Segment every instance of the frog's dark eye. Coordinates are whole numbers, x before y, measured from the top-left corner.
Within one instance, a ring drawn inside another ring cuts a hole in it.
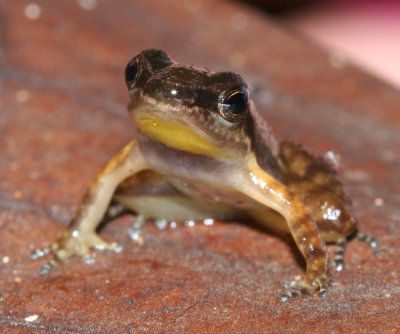
[[[138,66],[137,58],[135,57],[129,62],[125,70],[125,78],[128,88],[132,88],[132,86],[139,71]]]
[[[235,122],[240,120],[248,109],[248,96],[246,91],[238,90],[234,90],[236,91],[231,91],[225,92],[220,95],[218,106],[220,114],[227,120],[231,122]]]

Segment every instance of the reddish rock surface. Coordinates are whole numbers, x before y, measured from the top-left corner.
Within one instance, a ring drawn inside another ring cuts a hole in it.
[[[96,1],[38,0],[36,8],[25,1],[4,0],[1,4],[0,218],[0,282],[4,300],[0,307],[0,331],[10,333],[40,332],[79,333],[351,333],[400,333],[400,149],[399,92],[312,44],[297,34],[271,22],[264,14],[232,2],[220,1],[101,1],[91,10],[83,9]],[[357,241],[349,244],[345,258],[347,266],[343,273],[332,272],[332,282],[326,298],[306,297],[282,303],[278,298],[285,284],[304,271],[300,257],[291,242],[250,226],[233,222],[189,227],[179,224],[177,228],[160,230],[150,223],[143,228],[144,244],[140,247],[130,242],[127,231],[134,217],[125,216],[106,225],[101,234],[105,239],[119,242],[125,249],[119,254],[96,254],[95,263],[87,266],[79,259],[72,259],[48,276],[41,276],[37,271],[44,261],[32,262],[28,256],[30,251],[55,239],[65,227],[75,206],[96,172],[132,135],[132,126],[124,109],[128,99],[122,72],[129,59],[144,48],[162,48],[181,63],[202,66],[215,70],[232,70],[241,73],[252,87],[256,104],[280,138],[289,138],[303,143],[318,155],[330,149],[340,154],[342,162],[340,173],[353,200],[362,230],[371,233],[379,239],[381,253],[376,259],[367,246]],[[37,314],[34,321],[25,318]]]

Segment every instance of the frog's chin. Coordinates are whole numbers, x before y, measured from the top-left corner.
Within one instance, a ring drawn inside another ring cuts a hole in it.
[[[134,120],[136,125],[140,131],[155,140],[169,147],[180,150],[196,154],[200,154],[210,156],[219,159],[227,158],[229,155],[221,149],[216,146],[210,141],[191,130],[190,128],[182,124],[178,123],[167,122],[163,120],[156,119],[152,117],[146,116]]]

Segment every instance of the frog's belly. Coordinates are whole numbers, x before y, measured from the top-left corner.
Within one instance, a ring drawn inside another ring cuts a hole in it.
[[[116,195],[115,199],[131,210],[148,218],[159,219],[164,219],[172,221],[198,220],[202,220],[210,218],[227,221],[241,219],[244,213],[226,205],[214,205],[204,201],[183,196],[175,195],[145,196],[126,196]]]
[[[128,179],[119,187],[113,198],[131,210],[148,218],[182,221],[187,220],[203,220],[209,218],[226,221],[239,220],[245,222],[251,219],[264,226],[274,231],[283,232],[288,232],[288,228],[284,219],[276,212],[256,202],[239,192],[226,187],[210,184],[204,184],[163,176],[151,171],[147,171]]]
[[[193,182],[187,182],[179,179],[169,178],[168,181],[170,183],[181,192],[185,194],[190,198],[200,198],[206,201],[213,201],[215,206],[227,207],[231,210],[237,210],[238,214],[241,213],[241,217],[251,219],[260,224],[275,232],[284,233],[288,233],[289,229],[285,219],[280,214],[273,210],[260,204],[252,199],[233,189],[227,187],[211,184],[205,184]],[[237,214],[234,218],[238,218]]]

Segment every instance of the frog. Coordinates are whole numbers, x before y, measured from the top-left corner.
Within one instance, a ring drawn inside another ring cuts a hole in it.
[[[135,127],[135,138],[124,146],[102,169],[94,179],[77,208],[67,228],[56,241],[31,253],[32,260],[50,255],[50,260],[41,269],[41,273],[48,273],[60,263],[74,256],[89,258],[93,250],[117,250],[118,244],[104,241],[97,233],[98,226],[116,203],[136,214],[137,218],[176,221],[213,219],[224,221],[251,220],[275,233],[289,235],[305,260],[305,274],[303,279],[291,282],[280,297],[282,301],[304,295],[326,296],[329,279],[329,258],[326,243],[335,244],[334,267],[340,271],[344,265],[343,255],[346,243],[353,235],[377,249],[377,240],[358,230],[350,199],[344,191],[336,171],[327,161],[306,151],[301,145],[287,141],[278,142],[268,124],[257,110],[251,98],[248,86],[240,75],[232,72],[213,72],[203,68],[180,65],[162,50],[150,49],[137,54],[126,66],[125,80],[129,93],[128,113]]]

